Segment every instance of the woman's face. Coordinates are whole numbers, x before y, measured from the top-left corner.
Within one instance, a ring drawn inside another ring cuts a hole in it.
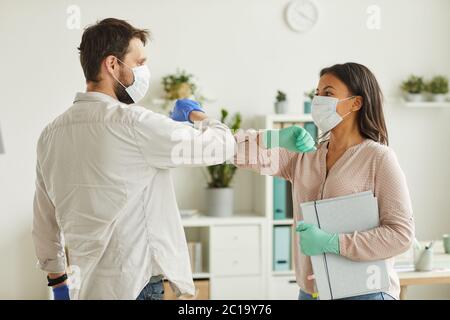
[[[324,74],[319,81],[318,87],[316,91],[316,95],[336,98],[342,100],[353,96],[346,85],[340,80],[332,74]],[[355,97],[344,101],[340,101],[337,105],[336,110],[338,114],[342,117],[346,115],[352,116],[352,113],[357,113],[355,111],[359,110],[361,106],[361,97]]]

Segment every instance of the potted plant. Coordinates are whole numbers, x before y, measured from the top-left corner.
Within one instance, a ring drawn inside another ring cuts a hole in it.
[[[193,75],[187,73],[183,70],[177,70],[176,74],[171,74],[166,76],[162,78],[162,82],[165,93],[165,98],[169,100],[174,100],[188,98],[195,93],[196,86],[193,80]]]
[[[420,102],[424,100],[423,93],[425,90],[425,84],[422,77],[411,75],[407,80],[402,83],[402,89],[406,94],[406,100],[410,102]]]
[[[316,95],[316,91],[317,90],[313,89],[309,91],[304,93],[304,95],[306,99],[304,102],[304,113],[307,114],[311,113],[311,107],[312,101],[315,95]]]
[[[439,102],[444,102],[449,91],[449,82],[447,77],[443,76],[435,76],[427,85],[427,90],[432,96],[432,101]]]
[[[238,168],[232,164],[225,163],[207,167],[208,177],[208,187],[206,191],[206,213],[208,216],[221,217],[228,217],[233,215],[234,200],[234,193],[230,185]],[[221,113],[221,122],[227,124],[233,132],[237,131],[241,125],[241,117],[240,113],[236,113],[228,122],[228,111],[222,108]]]
[[[279,90],[278,89],[275,104],[275,112],[278,114],[282,114],[287,112],[288,104],[287,97],[285,93]]]
[[[174,104],[177,99],[186,99],[184,98],[194,99],[200,102],[199,98],[196,94],[197,89],[197,85],[192,74],[190,74],[183,70],[177,69],[176,73],[168,75],[162,78],[162,82],[164,93],[163,99],[156,99],[156,104],[161,104],[163,111],[171,110]]]

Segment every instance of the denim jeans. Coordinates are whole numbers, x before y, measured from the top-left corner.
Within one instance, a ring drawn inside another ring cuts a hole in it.
[[[149,282],[144,288],[139,295],[136,300],[163,300],[164,298],[164,289],[163,280],[160,280],[156,282]]]
[[[379,293],[374,293],[362,295],[351,297],[339,299],[337,300],[396,300],[391,296],[383,292],[377,292]],[[301,289],[299,295],[298,299],[301,300],[320,300],[317,298],[313,298],[312,295],[311,295],[307,293],[302,290]]]

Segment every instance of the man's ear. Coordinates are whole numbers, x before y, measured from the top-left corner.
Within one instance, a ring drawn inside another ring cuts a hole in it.
[[[103,62],[106,71],[110,74],[114,73],[114,72],[117,67],[117,58],[111,54],[104,59],[104,64]]]
[[[364,100],[363,97],[359,96],[356,96],[354,100],[353,99],[352,111],[356,111],[360,110],[363,105]]]

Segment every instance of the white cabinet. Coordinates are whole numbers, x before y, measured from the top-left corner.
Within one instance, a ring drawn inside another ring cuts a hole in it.
[[[210,299],[216,300],[223,299],[266,299],[267,276],[264,272],[267,264],[265,252],[265,231],[267,227],[266,218],[254,216],[223,218],[217,218],[203,217],[199,219],[184,219],[184,224],[188,241],[200,241],[205,249],[204,256],[207,260],[204,264],[203,274],[193,275],[202,278],[208,277],[210,283]]]
[[[214,250],[228,249],[232,250],[239,249],[245,250],[246,249],[252,249],[259,248],[260,244],[260,229],[259,225],[246,225],[242,226],[236,225],[228,225],[226,226],[215,226],[212,230],[213,236],[211,246]]]
[[[211,229],[211,261],[211,275],[216,276],[245,275],[257,275],[261,274],[262,265],[261,252],[261,229],[259,225],[250,225],[248,226],[216,226]]]
[[[271,277],[268,289],[269,289],[269,299],[284,300],[294,300],[298,299],[299,292],[299,288],[297,284],[294,276],[274,276]]]
[[[211,299],[262,299],[265,297],[264,292],[264,278],[262,272],[263,267],[262,250],[262,224],[248,225],[227,225],[215,226],[211,227],[210,249]]]
[[[230,300],[234,299],[241,300],[260,300],[265,299],[263,279],[259,276],[239,276],[241,277],[235,276],[237,277],[212,277],[210,281],[211,281],[211,290],[210,288],[211,299],[217,299]]]

